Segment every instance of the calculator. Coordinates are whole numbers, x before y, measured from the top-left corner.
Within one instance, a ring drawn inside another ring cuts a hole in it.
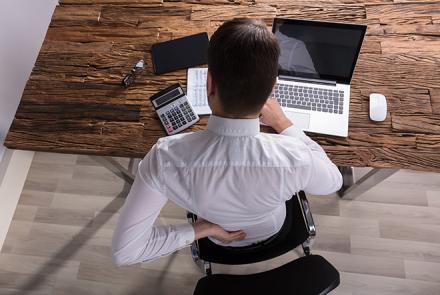
[[[168,135],[173,135],[191,126],[199,121],[199,117],[196,113],[186,97],[185,93],[179,83],[177,83],[161,91],[150,97],[150,99],[163,126]]]

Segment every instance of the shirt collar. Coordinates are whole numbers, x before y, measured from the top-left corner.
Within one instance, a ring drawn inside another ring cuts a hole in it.
[[[227,118],[211,115],[208,121],[207,129],[215,133],[225,136],[250,136],[258,134],[260,131],[260,123],[258,118],[252,119],[233,119]]]

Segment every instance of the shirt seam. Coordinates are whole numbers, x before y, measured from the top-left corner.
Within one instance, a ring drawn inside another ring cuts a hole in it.
[[[297,166],[286,166],[258,165],[232,165],[228,163],[229,164],[213,165],[206,165],[190,166],[186,166],[168,165],[164,166],[164,169],[171,168],[193,169],[204,168],[209,168],[230,167],[234,167],[253,168],[273,168],[288,169],[290,168],[295,169],[297,168],[309,166],[308,164],[301,165]]]
[[[309,184],[312,177],[312,170],[314,166],[312,152],[311,154],[311,150],[309,150],[308,155],[309,153],[310,161],[308,161],[308,165],[304,165],[304,167],[308,167],[308,174],[307,181],[304,185],[303,183],[303,190]]]
[[[157,152],[158,172],[158,180],[161,191],[165,194],[166,194],[166,187],[163,180],[162,158],[160,153],[161,149],[159,148],[159,144],[158,142],[156,148]]]
[[[205,129],[208,131],[218,136],[227,137],[242,137],[246,138],[250,137],[254,137],[261,133],[260,131],[259,131],[255,133],[247,133],[242,131],[236,130],[238,131],[231,130],[228,134],[226,130],[219,130]]]

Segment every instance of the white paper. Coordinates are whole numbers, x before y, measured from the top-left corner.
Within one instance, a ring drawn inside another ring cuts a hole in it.
[[[187,97],[195,111],[199,115],[204,115],[211,114],[211,110],[209,107],[207,97],[206,86],[207,72],[207,68],[189,68],[187,76]]]

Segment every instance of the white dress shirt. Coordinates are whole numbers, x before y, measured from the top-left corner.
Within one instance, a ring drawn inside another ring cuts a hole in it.
[[[285,202],[300,190],[317,195],[325,195],[337,191],[342,186],[342,178],[340,172],[327,156],[322,148],[295,126],[289,127],[280,134],[260,133],[259,119],[228,119],[215,116],[211,116],[206,130],[193,133],[187,133],[161,138],[140,163],[136,177],[123,208],[114,233],[112,247],[114,262],[119,265],[128,264],[151,260],[171,253],[194,242],[194,231],[191,225],[186,223],[177,225],[153,225],[165,203],[169,200],[211,222],[218,224],[228,231],[243,230],[247,233],[245,240],[232,242],[227,246],[243,246],[265,240],[279,231],[285,218]]]

